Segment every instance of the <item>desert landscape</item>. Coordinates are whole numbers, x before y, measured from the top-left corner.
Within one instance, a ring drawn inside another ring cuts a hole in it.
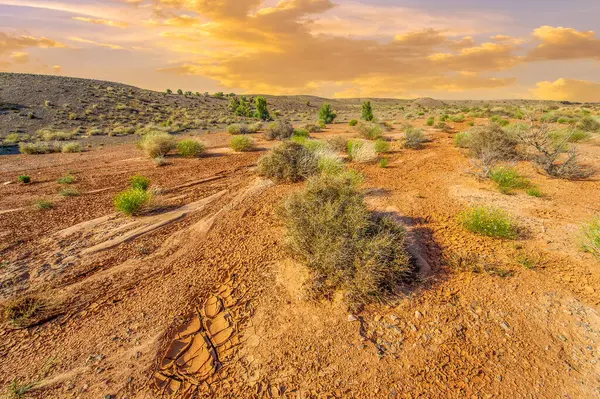
[[[0,399],[276,399],[491,399],[593,399],[600,394],[600,1],[341,0],[0,0]]]
[[[341,398],[346,397],[596,397],[600,392],[598,361],[600,357],[598,214],[600,184],[595,169],[600,163],[600,104],[541,101],[442,101],[424,97],[414,100],[330,100],[314,97],[203,95],[153,92],[115,83],[38,75],[1,74],[3,154],[0,158],[0,202],[2,330],[1,382],[8,397],[54,398],[251,397]],[[45,88],[23,93],[21,86]]]

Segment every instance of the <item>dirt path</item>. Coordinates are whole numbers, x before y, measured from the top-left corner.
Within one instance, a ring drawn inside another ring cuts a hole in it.
[[[592,213],[600,186],[599,181],[570,183],[547,179],[519,164],[549,197],[545,199],[502,195],[488,182],[479,182],[469,171],[469,162],[452,144],[448,134],[428,131],[432,141],[422,150],[399,150],[390,155],[390,167],[362,166],[369,204],[376,210],[394,213],[410,227],[420,254],[433,270],[405,296],[385,305],[372,305],[360,314],[351,316],[340,301],[314,303],[303,300],[304,269],[287,258],[283,245],[283,231],[274,211],[279,201],[302,185],[273,185],[257,177],[253,169],[260,154],[230,154],[218,149],[227,136],[215,135],[211,146],[217,155],[196,160],[175,159],[166,168],[154,168],[131,146],[112,147],[67,161],[61,157],[15,157],[15,163],[0,159],[0,178],[7,180],[20,171],[40,170],[39,182],[31,186],[0,186],[0,209],[25,208],[2,215],[0,231],[6,239],[0,251],[9,264],[2,272],[1,298],[26,291],[43,294],[55,319],[27,330],[0,329],[0,384],[6,386],[15,379],[37,383],[28,396],[43,398],[89,397],[152,398],[199,391],[199,397],[332,397],[398,398],[497,397],[591,398],[600,395],[600,318],[596,312],[600,299],[597,262],[579,252],[573,231]],[[530,233],[525,240],[510,242],[477,237],[461,229],[455,217],[468,203],[489,203],[508,209]],[[133,220],[114,215],[110,198],[127,184],[127,176],[143,171],[161,190],[161,211]],[[57,193],[56,179],[75,164],[78,190],[92,194],[61,201],[38,222],[28,202],[32,195]],[[488,271],[477,274],[455,271],[450,264],[474,252]],[[520,254],[535,255],[539,267],[530,271],[517,262]],[[344,126],[336,126],[323,135],[350,135]]]

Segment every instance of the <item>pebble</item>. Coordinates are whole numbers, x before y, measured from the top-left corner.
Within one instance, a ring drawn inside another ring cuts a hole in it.
[[[349,314],[348,317],[348,321],[351,322],[358,321],[358,319],[355,315]]]
[[[4,185],[8,185],[14,183],[11,181],[7,181],[2,184]]]

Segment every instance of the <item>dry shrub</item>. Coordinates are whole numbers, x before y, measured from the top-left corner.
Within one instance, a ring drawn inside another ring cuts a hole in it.
[[[57,142],[43,142],[27,143],[23,142],[19,144],[19,149],[22,154],[32,155],[35,154],[45,154],[52,153],[61,152],[62,148],[61,144]]]
[[[377,140],[383,136],[383,128],[378,124],[372,122],[368,122],[360,121],[355,127],[360,136],[365,139],[372,140]]]
[[[266,129],[265,136],[266,140],[282,140],[290,138],[294,134],[294,129],[291,123],[286,120],[278,119],[278,120],[269,124]]]
[[[378,157],[375,143],[370,141],[358,140],[349,140],[347,145],[348,149],[348,154],[351,160],[360,163],[367,163],[374,162]]]
[[[62,146],[61,151],[64,153],[78,153],[83,151],[83,148],[79,142],[69,142],[71,143],[67,143]]]
[[[287,227],[287,243],[294,257],[305,264],[313,273],[310,290],[315,297],[330,297],[336,289],[345,289],[350,305],[356,305],[382,298],[393,291],[399,284],[407,281],[414,271],[405,249],[405,229],[392,219],[375,215],[368,210],[362,194],[358,189],[354,177],[347,174],[335,175],[324,175],[311,178],[303,191],[292,194],[284,203],[280,213]]]
[[[155,131],[145,134],[138,144],[139,148],[150,158],[164,157],[171,151],[176,148],[177,143],[174,137],[167,133]]]
[[[302,145],[294,142],[284,142],[270,151],[270,153],[261,158],[259,162],[259,168],[261,175],[271,178],[279,182],[295,182],[303,180],[317,173],[318,173],[318,160],[313,153]]]
[[[330,147],[336,151],[340,152],[344,152],[347,150],[348,146],[348,140],[345,138],[341,136],[335,136],[326,140]]]
[[[404,147],[412,149],[419,149],[423,147],[423,143],[427,140],[424,135],[423,130],[411,127],[405,130],[405,138]]]
[[[23,296],[7,301],[3,306],[3,318],[17,328],[24,328],[33,325],[38,320],[40,312],[44,309],[45,304],[43,300],[35,296]]]
[[[532,124],[529,128],[518,132],[517,137],[520,142],[523,146],[527,156],[537,164],[550,176],[570,180],[581,180],[589,178],[595,174],[595,168],[582,164],[578,160],[578,155],[575,149],[568,145],[575,128],[570,133],[566,134],[559,140],[553,135],[551,127],[546,123],[536,127]]]
[[[468,146],[470,155],[474,158],[474,162],[477,167],[482,170],[483,176],[487,177],[492,169],[500,162],[514,160],[518,158],[517,146],[518,142],[514,135],[506,131],[496,124],[490,124],[485,126],[478,126],[471,129],[464,133],[465,140],[463,144]]]

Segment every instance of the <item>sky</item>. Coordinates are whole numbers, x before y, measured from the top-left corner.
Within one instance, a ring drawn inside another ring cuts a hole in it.
[[[504,99],[521,98],[600,102],[600,1],[594,0],[183,0],[0,0],[0,71],[49,74],[115,81],[160,91],[167,89],[188,91],[266,94],[307,94],[333,98],[391,97],[396,98],[433,97],[443,99]]]

